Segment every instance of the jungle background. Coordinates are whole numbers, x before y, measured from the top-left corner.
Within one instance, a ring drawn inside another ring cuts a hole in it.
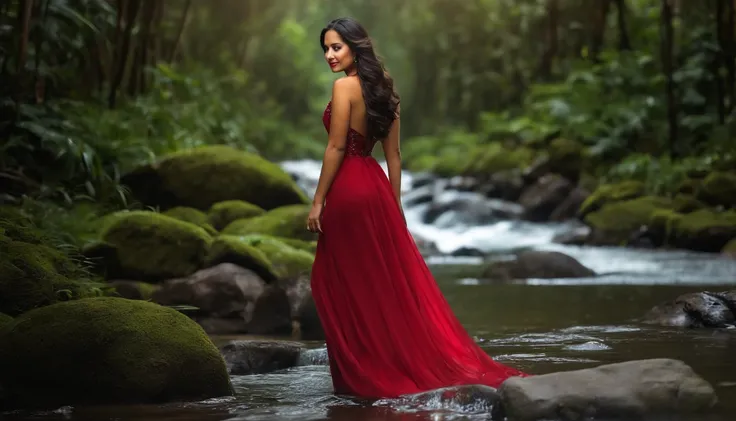
[[[733,153],[735,55],[733,5],[730,1],[614,0],[411,0],[399,2],[384,0],[150,0],[10,0],[0,4],[0,148],[0,175],[5,195],[73,200],[122,200],[124,193],[118,183],[120,173],[166,153],[205,144],[227,144],[254,151],[272,160],[321,157],[325,139],[319,116],[328,98],[333,76],[325,65],[318,39],[319,31],[331,18],[350,14],[366,25],[395,80],[403,101],[402,137],[407,167],[457,173],[472,153],[509,141],[524,145],[560,135],[585,145],[591,158],[590,174],[599,177],[644,177],[655,189],[674,183],[680,173],[692,167],[706,166]]]
[[[469,331],[483,340],[490,354],[505,353],[528,372],[539,373],[603,362],[668,356],[685,360],[717,385],[724,403],[734,402],[733,340],[691,329],[672,334],[669,327],[734,327],[736,294],[732,289],[736,271],[736,0],[0,0],[0,374],[0,409],[43,404],[51,408],[115,396],[149,401],[159,378],[170,379],[160,390],[204,390],[211,386],[186,370],[178,341],[202,348],[191,352],[221,360],[212,343],[192,324],[174,332],[161,306],[173,307],[197,321],[209,335],[272,335],[322,341],[323,335],[309,285],[318,237],[304,228],[327,137],[321,120],[335,77],[324,61],[319,32],[333,18],[352,15],[368,29],[402,98],[402,156],[410,186],[403,194],[407,224],[423,256],[457,264],[433,266],[437,279]],[[307,387],[320,408],[328,404],[324,370],[317,381],[298,370],[275,388],[256,379],[265,408],[304,378],[314,382]],[[227,367],[200,366],[220,377],[209,393],[229,394]],[[155,354],[172,373],[188,373],[186,380],[150,369],[146,356]],[[174,345],[170,355],[141,348],[149,339]],[[110,374],[109,389],[99,388],[92,359]],[[562,347],[571,332],[585,332],[583,348]],[[633,319],[656,327],[651,329],[614,328]],[[232,404],[251,408],[250,392],[241,393]],[[148,337],[117,341],[121,329]],[[136,379],[123,394],[116,379]],[[73,389],[66,378],[92,379]],[[528,340],[527,333],[549,338],[542,344]],[[73,360],[58,355],[86,355]]]

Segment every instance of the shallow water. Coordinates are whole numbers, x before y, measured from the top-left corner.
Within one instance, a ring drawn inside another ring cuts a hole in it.
[[[471,247],[501,258],[514,249],[529,247],[566,253],[596,271],[600,276],[578,279],[534,279],[519,283],[492,283],[480,278],[480,258],[437,257],[428,259],[438,282],[459,319],[487,352],[503,362],[537,374],[576,369],[629,360],[666,357],[683,360],[715,386],[721,402],[715,414],[680,419],[688,421],[723,421],[735,419],[736,405],[736,330],[689,330],[643,326],[634,321],[654,305],[690,291],[736,289],[736,260],[716,255],[686,252],[562,246],[550,243],[555,234],[569,229],[569,224],[538,224],[516,221],[504,221],[482,226],[464,226],[460,224],[428,225],[421,222],[422,206],[407,207],[407,220],[412,232],[436,242],[441,251],[451,251],[459,247]],[[306,365],[270,374],[232,377],[237,394],[231,398],[184,404],[91,408],[63,408],[52,412],[0,414],[0,420],[19,421],[86,421],[127,420],[197,421],[279,420],[401,421],[488,420],[488,408],[460,407],[430,401],[428,405],[394,401],[379,405],[333,396],[327,366]],[[309,160],[283,164],[285,168],[300,175],[302,184],[307,191],[313,188],[319,172],[319,165]],[[318,354],[324,343],[309,342]],[[412,174],[406,174],[404,185],[409,189]],[[218,343],[232,338],[212,338]]]
[[[666,329],[639,325],[631,321],[656,303],[685,292],[723,288],[715,285],[678,286],[672,285],[549,285],[469,283],[449,276],[446,268],[436,267],[435,272],[449,301],[466,327],[486,350],[499,360],[537,374],[637,359],[662,357],[682,359],[714,385],[721,401],[719,412],[707,418],[699,416],[687,420],[729,421],[736,410],[736,365],[732,362],[736,351],[736,331]],[[232,398],[211,400],[197,403],[96,409],[66,408],[51,412],[30,414],[3,414],[2,420],[201,420],[205,421],[236,420],[366,420],[487,420],[487,411],[473,412],[474,408],[404,405],[374,406],[369,402],[360,402],[333,396],[327,366],[310,365],[263,375],[232,377],[237,395]],[[322,342],[310,342],[311,347],[323,348]]]

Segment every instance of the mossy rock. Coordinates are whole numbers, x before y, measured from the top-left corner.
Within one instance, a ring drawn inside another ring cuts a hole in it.
[[[700,189],[698,192],[698,199],[702,200],[707,203],[713,205],[719,205],[728,208],[736,207],[736,173],[726,172],[713,172],[706,177],[703,181]]]
[[[730,241],[722,248],[721,253],[729,256],[736,257],[736,238],[735,238]],[[1,317],[0,316],[0,326],[2,323]]]
[[[274,239],[282,242],[295,249],[305,251],[313,255],[316,253],[317,241],[308,241],[290,238],[278,237],[271,237]]]
[[[500,172],[518,169],[522,169],[530,165],[534,160],[536,154],[534,150],[526,147],[516,147],[512,148],[506,147],[498,143],[491,143],[493,144],[479,146],[471,155],[469,161],[463,173],[471,175],[485,176]]]
[[[19,315],[31,309],[48,305],[61,301],[98,296],[104,293],[102,284],[82,277],[85,273],[60,250],[41,244],[32,244],[13,240],[6,237],[0,237],[0,312],[13,316]]]
[[[231,200],[244,200],[266,209],[270,209],[291,204],[305,204],[309,202],[307,197],[290,176],[280,167],[255,154],[243,151],[227,146],[218,145],[195,148],[170,154],[154,164],[139,168],[122,178],[122,183],[129,186],[135,197],[146,205],[157,206],[163,209],[179,206],[193,207],[205,211],[211,208],[215,203]]]
[[[674,230],[679,220],[684,215],[674,210],[666,209],[657,209],[652,212],[648,225],[650,235],[656,246],[671,245],[674,234]]]
[[[248,235],[240,237],[239,240],[251,245],[264,253],[271,263],[274,272],[279,280],[293,280],[303,276],[310,276],[312,265],[314,261],[314,254],[291,246],[285,242],[278,238],[262,235]]]
[[[579,216],[583,218],[590,213],[598,210],[607,204],[637,198],[645,194],[645,188],[644,184],[638,181],[631,180],[610,184],[604,184],[598,187],[582,204],[579,211]]]
[[[260,234],[278,237],[292,238],[307,241],[312,241],[317,238],[316,234],[311,232],[306,229],[306,222],[310,209],[310,205],[293,205],[277,208],[269,211],[260,216],[246,219],[237,220],[228,225],[222,230],[222,234],[241,236],[253,234]]]
[[[194,208],[182,206],[178,206],[165,211],[163,214],[170,217],[199,226],[205,230],[209,235],[217,235],[217,231],[209,222],[208,215],[204,212]]]
[[[263,252],[248,242],[237,236],[225,235],[221,235],[214,240],[210,249],[204,265],[206,267],[211,267],[223,263],[232,263],[251,270],[257,274],[266,282],[272,282],[276,280],[277,276],[274,272],[271,262]]]
[[[551,142],[548,149],[549,167],[550,171],[561,175],[571,180],[577,180],[583,167],[585,147],[579,142],[564,138],[557,138]]]
[[[51,409],[69,405],[155,404],[180,401],[198,401],[203,399],[232,395],[233,391],[223,357],[199,325],[186,316],[172,309],[144,301],[105,297],[61,303],[30,311],[0,329],[0,364],[4,393],[0,409]]]
[[[688,194],[677,193],[673,199],[673,210],[677,212],[684,213],[689,213],[698,210],[702,209],[707,208],[707,205],[693,196]]]
[[[50,239],[40,230],[34,225],[32,220],[19,209],[11,206],[0,206],[0,233],[6,237],[14,240],[34,244],[41,244],[48,243]]]
[[[720,252],[726,244],[736,237],[736,211],[718,212],[712,209],[703,209],[688,214],[679,219],[675,225],[673,231],[673,242],[678,247],[697,251],[710,252]]]
[[[203,229],[193,224],[151,211],[119,212],[102,233],[102,241],[110,244],[117,249],[117,261],[115,267],[109,268],[107,274],[109,279],[132,279],[153,282],[190,275],[200,268],[211,244],[213,238]]]
[[[214,204],[209,210],[208,215],[208,221],[215,229],[219,231],[223,229],[232,222],[239,219],[245,219],[261,215],[265,213],[264,209],[256,205],[240,200],[230,200]]]
[[[3,313],[0,313],[0,330],[2,329],[4,325],[11,323],[14,319],[13,317]]]
[[[109,285],[113,292],[109,295],[123,298],[141,300],[151,300],[155,291],[157,291],[161,286],[139,281],[114,280],[110,282]]]
[[[697,196],[702,184],[702,179],[686,178],[680,182],[676,189],[675,193],[680,194],[684,194],[688,195]]]
[[[634,233],[643,227],[647,227],[655,210],[670,209],[672,205],[671,199],[653,196],[643,196],[635,199],[610,203],[605,205],[597,211],[588,214],[583,221],[593,228],[598,244],[625,245]]]

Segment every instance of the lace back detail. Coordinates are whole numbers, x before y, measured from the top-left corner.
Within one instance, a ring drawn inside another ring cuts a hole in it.
[[[345,156],[366,157],[371,155],[375,142],[371,142],[369,143],[363,135],[351,128],[349,128],[347,135]],[[329,101],[323,115],[323,123],[328,133],[330,129],[331,113],[331,103]]]

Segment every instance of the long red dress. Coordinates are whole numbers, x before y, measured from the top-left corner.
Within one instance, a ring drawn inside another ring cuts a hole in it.
[[[344,159],[328,192],[322,216],[322,233],[319,238],[311,276],[312,294],[324,329],[334,390],[336,394],[368,398],[389,398],[453,385],[482,384],[497,387],[510,376],[526,376],[521,372],[494,361],[476,344],[456,318],[437,285],[404,222],[387,176],[379,164],[370,154],[373,145],[367,145],[364,137],[353,129],[349,129]],[[331,107],[329,103],[323,116],[325,127],[329,133]]]

